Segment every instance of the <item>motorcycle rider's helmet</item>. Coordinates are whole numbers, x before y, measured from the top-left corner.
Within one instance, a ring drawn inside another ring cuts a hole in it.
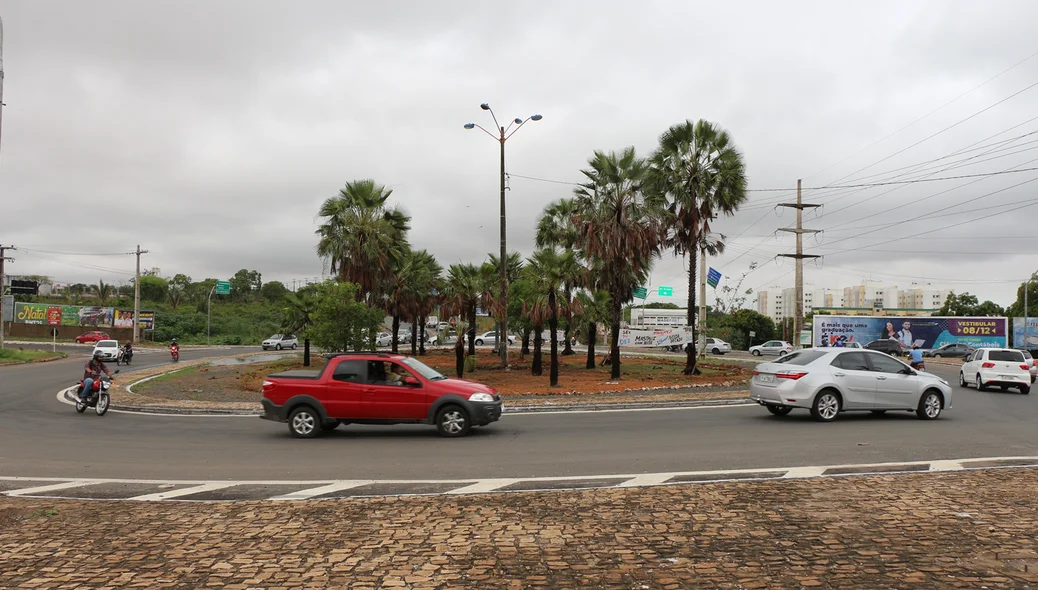
[[[176,338],[173,338],[171,344],[172,345],[177,345],[177,341]]]
[[[102,354],[99,350],[95,350],[93,353],[93,359],[97,361],[101,361],[102,359]]]

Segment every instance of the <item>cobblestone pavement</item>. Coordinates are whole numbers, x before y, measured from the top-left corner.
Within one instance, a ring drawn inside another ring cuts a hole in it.
[[[269,503],[198,504],[194,503],[77,502],[27,498],[0,498],[0,588],[227,588],[718,588],[1038,588],[1038,469],[997,470],[725,484],[704,484],[635,489]]]

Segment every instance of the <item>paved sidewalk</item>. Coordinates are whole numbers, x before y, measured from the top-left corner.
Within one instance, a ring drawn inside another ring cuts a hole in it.
[[[79,502],[0,498],[0,588],[91,588],[96,587],[213,588],[692,588],[1038,588],[1038,469],[1002,470],[725,484],[698,484],[642,489],[497,494],[454,498],[439,497],[218,504],[181,503]]]

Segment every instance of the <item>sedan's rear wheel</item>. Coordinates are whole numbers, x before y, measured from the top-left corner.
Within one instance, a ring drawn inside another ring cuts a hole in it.
[[[981,378],[980,374],[978,373],[976,377],[976,387],[978,391],[981,391],[985,389],[985,387]]]
[[[768,404],[767,409],[770,413],[776,416],[783,416],[788,415],[792,411],[792,407],[787,406],[783,406]]]
[[[832,421],[840,411],[840,398],[833,390],[824,390],[816,396],[811,408],[811,413],[814,418],[819,421],[826,422]]]
[[[932,357],[937,358],[942,358],[942,354],[938,353],[936,353],[932,355],[934,356]]]
[[[1025,395],[1029,394],[1030,390],[1030,386],[1026,385],[1021,385],[1019,388],[1020,393]]]
[[[916,412],[919,419],[926,420],[931,420],[935,419],[940,415],[942,408],[942,402],[941,397],[936,391],[926,391],[921,398]]]

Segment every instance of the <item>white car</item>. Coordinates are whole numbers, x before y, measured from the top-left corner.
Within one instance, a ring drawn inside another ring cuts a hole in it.
[[[775,356],[781,356],[793,350],[792,345],[788,342],[777,340],[771,340],[759,345],[750,347],[749,352],[754,356],[770,355]]]
[[[731,351],[732,349],[730,344],[722,340],[715,338],[706,338],[705,350],[716,355],[722,355]]]
[[[482,334],[477,334],[474,341],[476,346],[489,345],[496,345],[497,339],[495,331],[489,331]],[[516,337],[513,335],[508,335],[508,343],[510,346],[516,344]],[[466,333],[466,338],[468,337]]]
[[[392,334],[385,332],[381,332],[376,335],[375,342],[376,347],[386,347],[391,346],[392,342]]]
[[[1026,360],[1022,351],[1009,349],[993,348],[979,348],[964,361],[960,371],[959,385],[966,388],[969,383],[975,385],[978,390],[983,390],[990,386],[997,386],[1004,392],[1011,387],[1016,388],[1023,394],[1028,394],[1030,390],[1031,378],[1030,370],[1033,363]]]
[[[118,359],[120,346],[118,341],[114,340],[100,340],[95,345],[92,354],[100,353],[103,361],[115,361]]]
[[[825,422],[833,420],[841,411],[870,411],[879,415],[890,410],[914,411],[920,419],[933,420],[944,410],[952,407],[952,388],[939,376],[912,369],[902,362],[883,353],[866,350],[849,350],[845,348],[819,348],[794,352],[772,362],[762,363],[756,366],[750,381],[750,398],[767,408],[775,416],[785,416],[795,408],[808,409],[816,420]]]
[[[1029,351],[1024,350],[1020,352],[1022,352],[1024,356],[1026,361],[1030,364],[1030,379],[1032,384],[1034,384],[1038,378],[1038,360],[1034,359]]]
[[[273,349],[280,350],[288,348],[293,350],[297,348],[298,341],[295,335],[286,335],[276,334],[262,342],[262,346],[263,350]]]

